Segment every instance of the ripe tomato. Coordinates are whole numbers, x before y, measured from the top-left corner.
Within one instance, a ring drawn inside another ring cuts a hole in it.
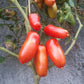
[[[51,25],[47,25],[44,29],[45,34],[52,37],[61,38],[65,38],[69,36],[69,35],[68,31],[60,27],[58,27]]]
[[[36,55],[34,58],[34,62],[37,74],[40,76],[46,76],[47,74],[48,62],[48,58],[46,50],[46,47],[42,45],[39,45]]]
[[[47,52],[50,58],[55,65],[59,68],[63,68],[65,65],[65,58],[64,53],[57,40],[55,39],[51,39],[47,41],[46,44]]]
[[[37,32],[30,31],[27,35],[27,37],[25,41],[20,50],[19,55],[19,60],[21,63],[22,64],[29,62],[33,57],[35,55],[39,44],[40,38],[39,34],[35,33]]]
[[[34,13],[33,13],[29,15],[29,21],[31,26],[34,30],[39,31],[41,27],[41,25],[38,14]]]
[[[44,3],[48,6],[50,7],[54,5],[53,4],[55,3],[55,0],[44,0]]]

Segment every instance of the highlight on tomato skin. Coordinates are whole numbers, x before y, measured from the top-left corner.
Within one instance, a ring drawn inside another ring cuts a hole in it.
[[[46,46],[47,52],[50,58],[55,65],[57,67],[61,69],[65,66],[66,61],[64,53],[61,47],[56,39],[51,39],[46,42]]]
[[[39,15],[35,13],[33,13],[29,15],[29,21],[31,26],[34,30],[39,31],[41,29],[41,25],[39,17]]]
[[[44,0],[44,3],[49,7],[53,6],[55,2],[55,0]]]
[[[42,77],[46,76],[47,75],[48,63],[48,58],[46,50],[46,47],[43,45],[39,45],[37,51],[37,52],[34,58],[34,62],[37,74]]]
[[[19,53],[19,60],[21,64],[23,64],[29,62],[35,55],[39,44],[40,38],[39,34],[35,32],[31,31],[27,34],[27,37],[22,46]]]
[[[47,25],[44,29],[45,34],[49,36],[59,38],[63,39],[64,38],[69,37],[69,34],[67,30],[60,27],[56,27],[56,26],[49,24],[51,25]]]

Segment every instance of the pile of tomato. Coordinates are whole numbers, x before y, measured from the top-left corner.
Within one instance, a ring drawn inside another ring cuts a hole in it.
[[[20,50],[19,55],[19,60],[21,64],[27,63],[28,62],[32,60],[33,57],[34,59],[34,63],[36,71],[39,76],[45,76],[47,75],[48,63],[48,55],[52,61],[56,66],[57,67],[62,69],[65,65],[66,62],[64,53],[61,47],[56,39],[57,38],[63,39],[64,38],[68,37],[69,35],[68,31],[60,27],[57,27],[53,25],[50,24],[44,27],[44,31],[46,35],[52,37],[52,39],[48,40],[45,45],[39,44],[40,40],[40,35],[36,32],[32,31],[28,32],[26,39],[23,44]],[[39,31],[41,29],[41,25],[40,20],[38,14],[34,13],[31,13],[29,16],[29,21],[31,26],[35,31]],[[47,5],[53,4],[51,3]]]
[[[68,37],[69,35],[68,31],[60,27],[57,27],[53,25],[49,24],[50,25],[47,25],[44,29],[45,34],[49,36],[54,37],[46,42],[46,46],[42,45],[39,44],[40,40],[40,37],[38,33],[33,31],[28,32],[26,39],[23,44],[19,53],[19,60],[21,63],[22,64],[26,63],[32,60],[33,56],[34,58],[34,62],[37,73],[40,76],[45,76],[47,75],[48,63],[48,54],[49,56],[52,61],[56,66],[56,67],[61,68],[63,68],[65,65],[65,61],[66,63],[64,53],[57,40],[56,39],[56,38],[60,38],[62,39]],[[41,25],[38,14],[34,13],[32,14],[30,14],[29,17],[29,21],[31,26],[34,30],[39,31],[41,29]]]

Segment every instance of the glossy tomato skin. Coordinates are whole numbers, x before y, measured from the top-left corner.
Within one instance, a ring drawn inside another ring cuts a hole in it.
[[[39,31],[41,29],[41,25],[40,20],[38,14],[34,13],[33,13],[29,15],[29,21],[31,26],[34,30]]]
[[[55,0],[44,0],[44,3],[49,7],[53,6],[55,2]]]
[[[34,56],[35,55],[39,44],[40,38],[39,34],[35,33],[37,32],[30,31],[27,35],[27,37],[20,50],[19,55],[19,60],[21,64],[23,64],[29,62]]]
[[[38,48],[37,52],[34,58],[34,62],[37,74],[40,76],[46,76],[47,74],[48,62],[48,58],[46,50],[46,47],[42,45],[39,45]]]
[[[45,34],[49,36],[59,38],[63,38],[61,39],[68,37],[69,35],[68,31],[60,27],[56,27],[56,26],[49,24],[51,25],[47,25],[44,29]]]
[[[46,46],[47,52],[50,58],[55,65],[59,68],[63,68],[64,67],[66,62],[64,53],[57,40],[55,39],[51,39],[46,42]]]

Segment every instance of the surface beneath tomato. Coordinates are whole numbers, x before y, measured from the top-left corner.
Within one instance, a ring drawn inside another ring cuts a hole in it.
[[[39,43],[40,39],[40,37],[36,32],[32,32],[32,31],[28,33],[27,36],[27,37],[24,43],[21,48],[20,52],[19,53],[19,59],[22,65],[23,64],[29,62],[33,57],[36,53]]]
[[[47,41],[46,44],[47,51],[50,58],[55,65],[59,68],[61,68],[65,66],[65,57],[63,51],[58,42],[56,39],[51,39]]]
[[[48,58],[46,50],[46,47],[42,45],[39,45],[36,55],[34,58],[34,62],[37,74],[40,76],[46,76],[47,74],[48,62]]]

